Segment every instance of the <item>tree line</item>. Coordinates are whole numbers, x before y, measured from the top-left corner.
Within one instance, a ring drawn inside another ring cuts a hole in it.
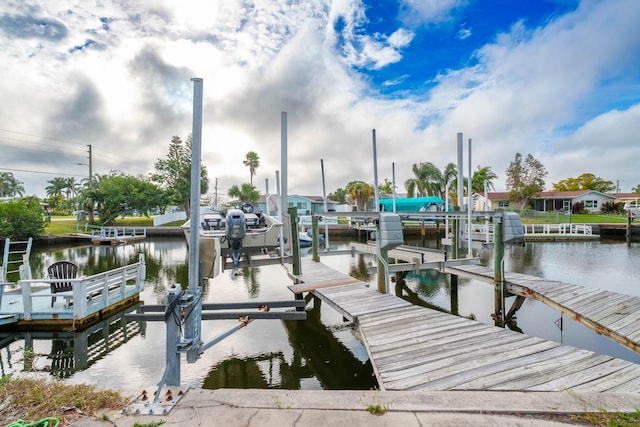
[[[449,198],[455,206],[460,204],[457,193],[458,181],[457,166],[451,162],[441,170],[432,162],[421,162],[412,165],[413,176],[404,182],[404,187],[409,198],[413,197],[436,196],[445,200]],[[517,152],[506,170],[506,184],[509,201],[516,202],[522,210],[540,193],[544,191],[547,171],[543,164],[529,153],[525,156]],[[357,210],[364,210],[375,193],[374,186],[362,181],[351,181],[343,188],[339,188],[334,192],[329,194],[328,198],[341,204],[351,204],[357,206]],[[612,181],[605,180],[590,173],[584,173],[576,178],[568,178],[552,185],[552,190],[557,192],[591,190],[607,193],[617,189]],[[486,187],[487,191],[495,191],[495,181],[498,177],[489,166],[478,166],[471,176],[471,193],[484,193]],[[378,186],[379,194],[389,195],[393,193],[392,183],[386,179]],[[469,180],[467,176],[463,180],[463,196],[468,196]],[[640,184],[632,188],[632,192],[640,195]]]
[[[181,206],[190,217],[191,158],[192,140],[190,135],[184,140],[177,136],[172,136],[166,158],[159,158],[154,165],[155,171],[145,176],[134,176],[118,171],[83,179],[79,182],[74,178],[55,177],[47,182],[45,202],[52,214],[68,214],[77,210],[84,210],[88,212],[90,222],[95,222],[94,211],[98,214],[99,224],[108,225],[114,223],[118,217],[136,213],[144,216],[155,210],[163,213],[168,206]],[[451,162],[441,169],[431,162],[421,162],[412,165],[413,176],[403,183],[408,197],[436,196],[443,199],[449,198],[455,206],[461,202],[457,200],[458,175],[456,166]],[[532,198],[544,190],[547,171],[543,164],[530,154],[517,153],[506,170],[506,184],[509,200],[518,203],[521,209],[527,206]],[[21,237],[40,234],[44,229],[45,223],[42,219],[42,208],[38,199],[32,196],[14,202],[0,203],[0,237],[17,235],[16,227],[26,230]],[[356,205],[358,210],[367,210],[375,193],[373,185],[363,181],[355,180],[329,194],[328,198],[336,203]],[[553,184],[552,191],[568,191],[593,190],[605,193],[616,189],[614,183],[589,173],[584,173],[576,178],[567,178]],[[237,200],[259,201],[260,193],[253,184],[253,178],[261,163],[257,152],[249,151],[243,163],[249,170],[249,182],[231,186],[228,191],[228,196]],[[485,188],[493,192],[498,175],[488,166],[478,166],[471,176],[471,189],[473,193],[483,193]],[[24,185],[10,172],[0,172],[0,197],[24,196]],[[201,194],[206,194],[210,186],[206,167],[201,165]],[[391,195],[394,189],[391,181],[385,179],[378,187],[380,195]],[[25,223],[17,218],[20,211],[29,212],[30,227],[15,225]],[[463,180],[464,196],[467,196],[469,180],[467,176]],[[640,196],[640,184],[631,189]]]

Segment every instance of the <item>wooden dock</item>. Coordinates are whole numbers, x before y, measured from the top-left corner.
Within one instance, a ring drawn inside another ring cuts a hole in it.
[[[382,390],[508,390],[596,392],[640,394],[640,366],[627,361],[564,345],[414,305],[390,294],[381,294],[362,283],[323,264],[304,259],[300,276],[290,276],[301,283],[288,287],[295,293],[309,291],[357,325],[362,340],[367,348],[374,371]],[[314,282],[319,285],[313,290]]]
[[[640,297],[625,295],[609,291],[590,288],[518,273],[505,272],[504,278],[506,289],[511,294],[538,300],[599,334],[603,335],[636,352],[640,352]],[[449,266],[444,269],[445,273],[466,277],[493,284],[494,278],[494,273],[493,269],[477,265],[459,266]]]
[[[143,287],[146,273],[144,255],[140,254],[138,262],[94,275],[72,279],[57,279],[45,278],[20,280],[16,283],[0,284],[0,319],[4,319],[4,323],[0,323],[17,330],[55,330],[60,331],[81,330],[119,311],[136,303]],[[50,283],[56,281],[71,282],[73,286],[72,291],[52,293]],[[52,304],[52,297],[57,298]]]
[[[621,294],[518,273],[505,272],[504,280],[506,289],[511,295],[538,300],[588,328],[640,354],[640,298]],[[403,262],[399,264],[390,264],[389,271],[413,269],[435,268],[445,273],[478,280],[493,285],[494,281],[494,269],[479,265],[478,259],[445,260],[444,252],[403,245],[388,252],[390,258]],[[375,245],[353,244],[355,250],[367,253],[375,253]]]

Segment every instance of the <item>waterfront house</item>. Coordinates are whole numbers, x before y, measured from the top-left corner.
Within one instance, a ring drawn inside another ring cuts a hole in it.
[[[288,195],[288,207],[296,207],[298,216],[312,215],[317,213],[321,213],[325,211],[324,204],[324,199],[320,196],[312,196]],[[270,214],[276,214],[278,203],[278,195],[269,195],[268,199],[263,195],[261,195],[258,204],[261,210]],[[337,203],[327,199],[327,211],[336,211]]]
[[[601,208],[604,203],[615,201],[620,201],[614,195],[602,193],[594,190],[582,190],[580,191],[574,191],[558,192],[546,191],[540,193],[530,201],[530,206],[534,211],[549,212],[569,212],[571,208],[575,203],[582,202],[586,210],[590,212],[600,212]],[[484,193],[478,193],[473,196],[475,210],[484,210],[485,202],[487,211],[502,210],[520,210],[519,203],[509,201],[508,192],[489,192],[486,199]]]
[[[610,196],[615,197],[617,201],[623,204],[629,203],[631,204],[635,203],[637,207],[640,200],[640,194],[634,193],[608,193]]]

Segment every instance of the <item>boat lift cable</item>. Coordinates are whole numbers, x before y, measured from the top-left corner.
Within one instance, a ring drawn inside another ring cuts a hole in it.
[[[178,293],[171,293],[169,294],[167,303],[164,315],[165,321],[165,323],[174,312],[175,308],[178,303],[184,292],[183,290],[182,292]]]
[[[198,303],[201,301],[202,297],[202,292],[200,292],[197,297],[194,303],[190,305],[190,310],[184,313],[183,316],[183,323],[187,321],[193,313],[195,308],[196,308]]]

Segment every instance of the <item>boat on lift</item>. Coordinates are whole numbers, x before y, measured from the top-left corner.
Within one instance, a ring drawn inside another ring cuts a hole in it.
[[[223,260],[231,258],[234,270],[238,268],[243,257],[249,260],[252,255],[269,253],[279,248],[282,223],[276,218],[261,212],[258,206],[249,202],[243,202],[239,208],[230,209],[226,211],[216,210],[201,207],[199,226],[200,246],[200,260],[203,264],[203,276],[208,277],[214,277],[218,271],[215,262],[219,252]],[[181,226],[188,242],[190,237],[190,219]]]

